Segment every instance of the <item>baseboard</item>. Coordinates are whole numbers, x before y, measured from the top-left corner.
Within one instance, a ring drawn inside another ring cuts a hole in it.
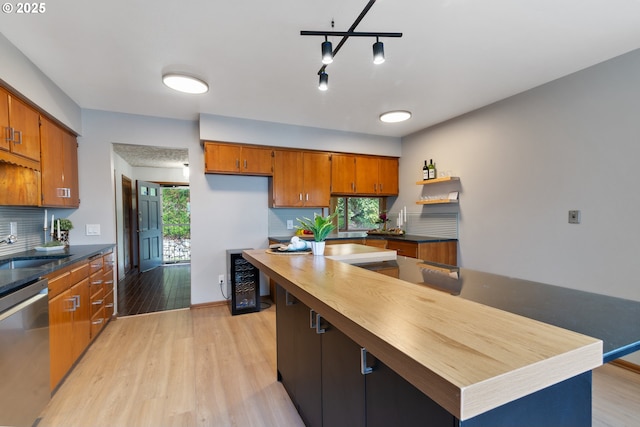
[[[611,364],[628,370],[633,372],[637,374],[640,374],[640,365],[621,359],[617,359],[609,363],[611,363]]]
[[[221,300],[223,301],[218,301],[203,303],[195,304],[191,304],[190,308],[192,309],[207,308],[217,307],[226,305],[230,304],[228,300]]]

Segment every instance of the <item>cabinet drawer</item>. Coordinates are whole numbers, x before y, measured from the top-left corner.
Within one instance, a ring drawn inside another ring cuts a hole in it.
[[[62,274],[49,279],[48,284],[48,298],[51,299],[70,288],[71,284],[69,271]]]
[[[105,271],[109,271],[113,270],[114,264],[114,260],[115,258],[113,252],[109,252],[103,256],[103,268]]]
[[[94,339],[104,326],[106,322],[105,315],[105,310],[102,306],[99,311],[91,318],[91,339]]]
[[[90,261],[90,274],[94,274],[99,271],[102,270],[103,266],[103,258],[101,257],[96,257]]]
[[[402,256],[417,258],[417,243],[396,241],[390,239],[387,244],[387,249],[395,250],[397,251],[397,255]]]
[[[89,274],[89,263],[84,263],[77,266],[72,267],[70,271],[70,283],[75,284],[87,278]]]
[[[387,240],[385,239],[378,239],[366,238],[365,241],[365,245],[373,247],[376,247],[386,249],[387,247]]]
[[[105,319],[105,321],[107,321],[113,316],[114,310],[114,292],[112,291],[108,293],[104,299]]]
[[[93,317],[104,305],[104,294],[102,290],[102,288],[99,292],[91,297],[91,317]]]
[[[103,289],[103,275],[101,274],[93,274],[92,276],[91,274],[89,281],[90,290],[90,294],[93,298],[93,295],[97,294],[98,291],[102,291]]]
[[[104,271],[102,278],[102,284],[104,291],[105,295],[111,291],[113,291],[114,280],[113,277],[113,270],[109,270],[105,272]]]

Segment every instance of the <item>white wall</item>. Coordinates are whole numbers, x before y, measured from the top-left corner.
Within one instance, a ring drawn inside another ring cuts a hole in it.
[[[0,33],[0,79],[29,100],[77,133],[82,133],[81,111],[79,106],[34,65],[31,61]]]
[[[440,168],[451,169],[461,178],[459,237],[461,264],[465,267],[631,299],[640,301],[640,287],[635,269],[640,253],[640,228],[637,224],[640,207],[640,193],[637,189],[637,167],[640,156],[640,119],[640,50],[545,85],[403,139],[403,155],[400,161],[402,193],[399,202],[408,205],[420,195],[420,188],[414,184],[423,159],[433,157]],[[581,209],[582,223],[578,225],[568,224],[569,209]]]

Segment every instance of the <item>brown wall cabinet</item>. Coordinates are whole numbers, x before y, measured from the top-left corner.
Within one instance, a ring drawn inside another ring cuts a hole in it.
[[[1,158],[6,161],[13,162],[21,166],[39,170],[40,154],[39,113],[24,102],[12,95],[4,89],[0,88],[0,124],[2,136],[0,144]]]
[[[274,168],[273,177],[270,183],[271,196],[271,207],[328,207],[330,203],[330,184],[331,162],[329,153],[291,150],[274,150]]]
[[[340,154],[332,154],[332,175],[331,190],[332,194],[349,195],[394,196],[398,194],[398,159],[396,158]]]
[[[246,146],[238,144],[233,144],[213,142],[204,142],[205,156],[205,173],[228,174],[271,176],[273,172],[273,150],[269,148]]]
[[[78,157],[77,152],[77,141],[74,135],[64,130],[46,118],[41,117],[41,149],[42,155],[41,162],[42,184],[42,206],[55,207],[79,207]]]

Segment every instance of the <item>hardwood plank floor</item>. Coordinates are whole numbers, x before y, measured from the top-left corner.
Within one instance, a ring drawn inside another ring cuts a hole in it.
[[[121,318],[109,323],[59,389],[43,412],[39,427],[108,426],[210,426],[303,427],[302,422],[281,384],[276,381],[275,306],[257,313],[231,316],[227,306],[176,310]],[[640,376],[616,366],[608,365],[594,370],[593,427],[612,427],[637,426],[640,418]]]
[[[172,265],[164,265],[143,273],[131,273],[118,283],[118,316],[124,316],[184,308],[188,308],[190,304],[190,264],[176,264]]]

